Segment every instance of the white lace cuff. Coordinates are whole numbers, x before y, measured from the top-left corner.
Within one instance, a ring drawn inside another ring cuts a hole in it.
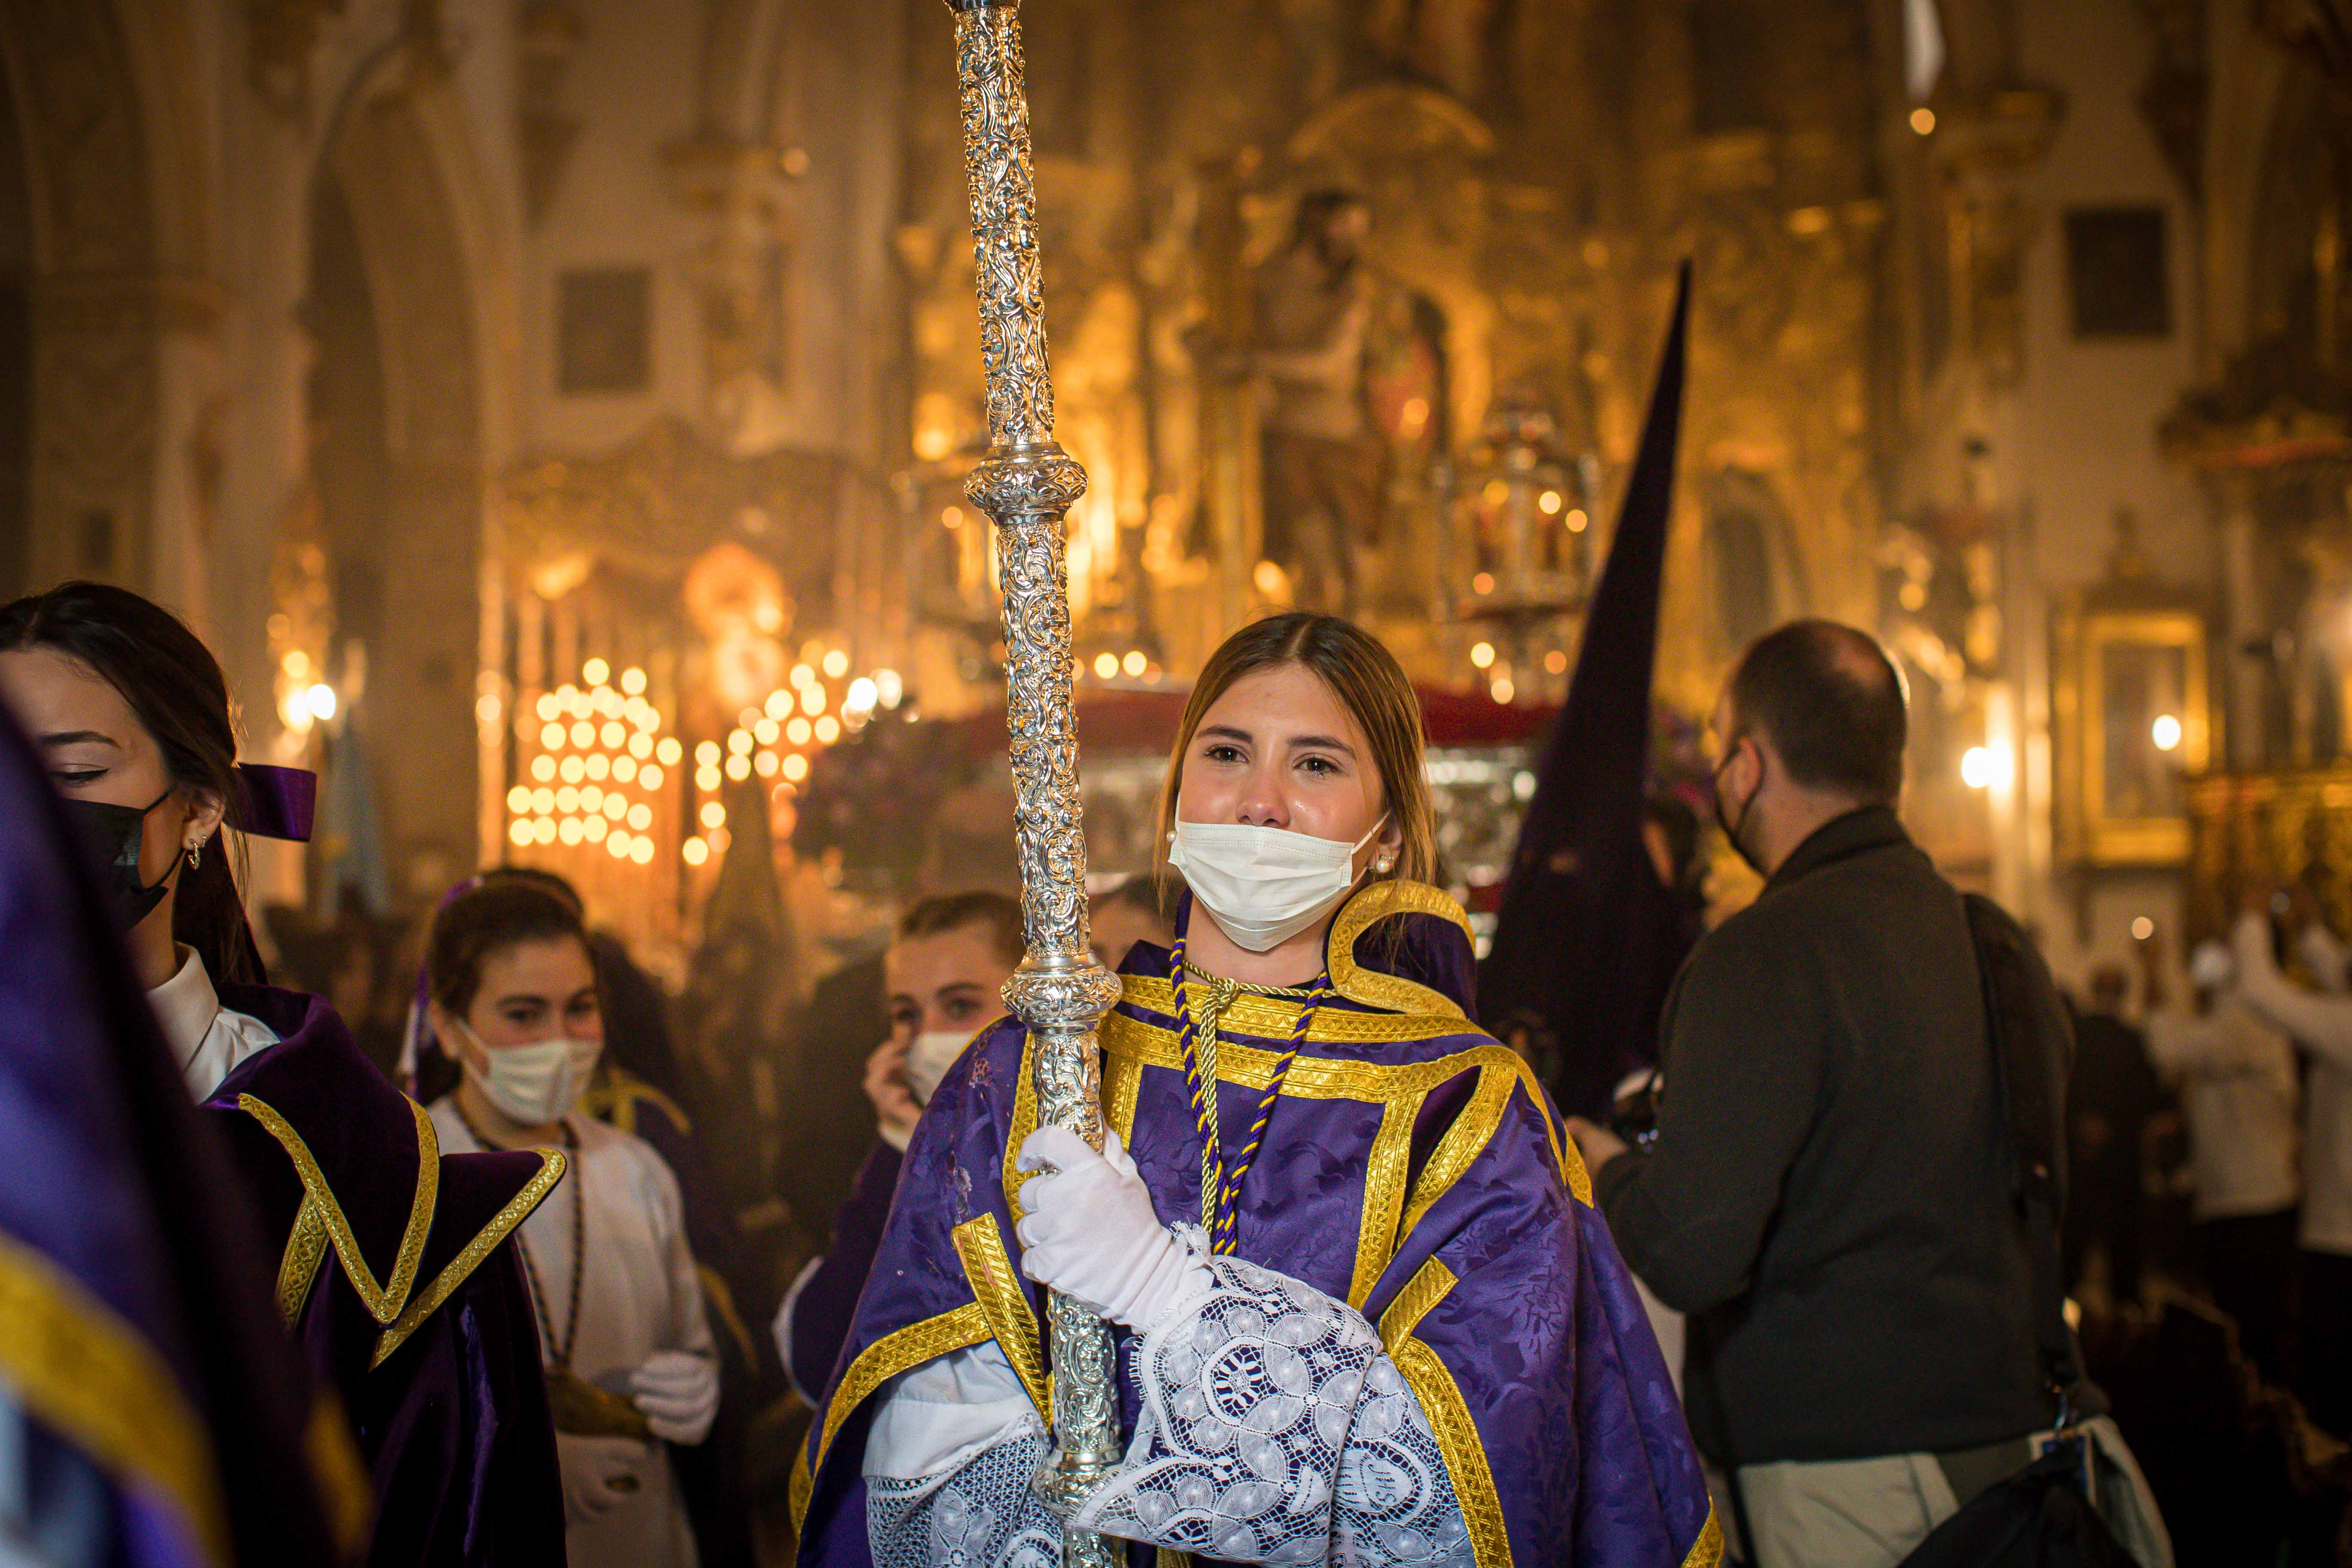
[[[1197,1228],[1178,1227],[1188,1248],[1215,1279],[1213,1290],[1164,1315],[1144,1336],[1137,1359],[1143,1407],[1124,1466],[1073,1515],[1072,1525],[1226,1561],[1272,1564],[1345,1563],[1359,1568],[1431,1564],[1466,1568],[1473,1562],[1458,1501],[1427,1419],[1369,1322],[1354,1310],[1292,1279],[1230,1257],[1210,1257]]]

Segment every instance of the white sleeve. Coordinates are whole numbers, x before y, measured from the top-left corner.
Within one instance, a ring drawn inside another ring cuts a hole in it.
[[[2311,1051],[2342,1068],[2352,1068],[2352,999],[2315,994],[2296,987],[2278,971],[2271,948],[2268,924],[2259,915],[2242,916],[2232,939],[2241,995],[2256,1013]]]
[[[971,1568],[1060,1568],[1063,1527],[1030,1487],[1046,1451],[1044,1425],[999,1346],[991,1341],[928,1362],[886,1384],[863,1458],[869,1548],[876,1568],[933,1568],[941,1563],[960,1563]]]
[[[885,1385],[866,1447],[862,1473],[870,1480],[877,1477],[909,1481],[934,1477],[968,1462],[980,1450],[1044,1428],[1023,1384],[996,1342],[992,1340],[943,1355],[898,1375]]]

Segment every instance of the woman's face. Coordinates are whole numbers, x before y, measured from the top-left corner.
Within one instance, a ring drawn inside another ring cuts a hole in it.
[[[480,982],[465,1021],[484,1047],[493,1051],[559,1038],[602,1041],[603,1024],[591,959],[582,943],[568,936],[522,942],[492,952],[484,959]]]
[[[191,844],[207,842],[221,820],[222,804],[186,789],[176,790],[160,747],[114,686],[88,668],[49,648],[0,652],[0,700],[4,700],[40,750],[55,789],[67,797],[143,809],[171,792],[145,818],[141,857],[141,879],[151,885],[166,876],[177,857]]]
[[[1368,740],[1351,713],[1319,676],[1296,663],[1266,667],[1235,680],[1204,712],[1184,754],[1177,815],[1179,821],[1271,826],[1353,844],[1382,824],[1385,792]],[[1401,828],[1390,819],[1378,837],[1357,850],[1356,871],[1384,849],[1392,853],[1402,843]]]
[[[924,1033],[954,1032],[969,1036],[1005,1011],[1000,993],[1012,969],[999,952],[993,931],[986,924],[973,923],[929,935],[895,941],[884,957],[893,1039],[907,1045]]]

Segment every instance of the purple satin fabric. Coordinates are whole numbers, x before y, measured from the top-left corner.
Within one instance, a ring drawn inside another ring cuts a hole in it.
[[[541,1366],[538,1327],[511,1239],[501,1243],[382,1366],[370,1366],[382,1330],[331,1254],[321,1266],[296,1332],[318,1379],[337,1390],[373,1483],[378,1512],[366,1559],[371,1567],[560,1568],[564,1561],[562,1505],[553,1432]],[[303,1136],[379,1282],[391,1278],[415,1189],[418,1147],[410,1103],[365,1060],[339,1016],[321,998],[266,987],[220,986],[223,1005],[259,1018],[280,1042],[242,1062],[207,1102],[278,1246],[290,1229],[304,1190],[283,1148],[236,1105],[247,1091],[277,1110]],[[541,1169],[540,1157],[528,1152],[441,1154],[435,1212],[415,1280],[423,1292]]]
[[[1562,1134],[1549,1102],[1533,1100],[1517,1091],[1486,1148],[1419,1222],[1373,1287],[1363,1311],[1374,1323],[1427,1260],[1439,1258],[1460,1281],[1414,1331],[1447,1366],[1470,1412],[1496,1484],[1515,1563],[1616,1568],[1678,1568],[1701,1535],[1709,1510],[1703,1477],[1669,1377],[1625,1269],[1598,1215],[1568,1194],[1551,1148]],[[841,1367],[887,1333],[959,1308],[973,1297],[949,1233],[974,1214],[992,1213],[1017,1269],[1020,1252],[1001,1183],[1024,1043],[1020,1025],[1007,1020],[950,1068],[917,1131]],[[1350,1286],[1378,1105],[1291,1096],[1278,1100],[1238,1208],[1239,1254],[1344,1300]],[[1198,1223],[1201,1139],[1180,1070],[1146,1068],[1129,1147],[1163,1221]],[[817,1464],[800,1562],[823,1568],[865,1568],[869,1563],[858,1463],[874,1400],[849,1415]],[[1394,1043],[1316,1042],[1307,1054],[1398,1067],[1494,1044],[1467,1026],[1432,1039]],[[1449,990],[1454,967],[1466,989],[1467,943],[1417,930],[1391,960],[1423,984]],[[1465,1104],[1475,1072],[1466,1072],[1431,1095],[1413,1137],[1416,1169]],[[1222,1124],[1244,1127],[1255,1111],[1256,1091],[1220,1085]],[[1128,957],[1128,973],[1167,974],[1168,954],[1141,944]],[[1173,1020],[1129,1000],[1120,1012],[1172,1029]],[[1135,1547],[1128,1560],[1143,1568],[1153,1553]],[[1266,1049],[1283,1043],[1227,1035]],[[1123,1389],[1130,1424],[1135,1391]]]
[[[257,763],[236,763],[237,795],[231,825],[247,835],[306,843],[311,838],[316,815],[317,775],[310,771]]]

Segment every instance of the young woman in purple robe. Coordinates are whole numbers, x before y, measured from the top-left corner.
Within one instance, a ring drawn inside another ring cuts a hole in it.
[[[1015,1020],[993,1027],[949,1070],[912,1141],[880,1252],[797,1478],[803,1564],[1057,1564],[1065,1524],[1033,1492],[1050,1410],[1040,1285],[1065,1290],[1116,1325],[1125,1461],[1066,1522],[1128,1542],[1127,1563],[1712,1565],[1722,1541],[1665,1367],[1551,1104],[1518,1058],[1470,1023],[1472,954],[1465,916],[1436,887],[1436,839],[1416,697],[1387,650],[1342,619],[1298,613],[1248,626],[1210,658],[1187,704],[1161,805],[1169,860],[1191,889],[1171,950],[1139,943],[1123,963],[1123,998],[1102,1026],[1105,1150],[1038,1123],[1032,1046]]]
[[[562,1174],[561,1156],[441,1154],[428,1119],[370,1065],[324,1000],[267,986],[231,867],[228,829],[290,829],[238,763],[226,682],[208,648],[171,613],[120,587],[74,582],[0,608],[0,692],[41,752],[54,787],[105,857],[115,921],[188,1091],[216,1121],[278,1253],[276,1302],[323,1386],[336,1391],[369,1469],[376,1514],[365,1560],[373,1568],[562,1564],[563,1556],[554,1447],[529,1297],[508,1237]]]

